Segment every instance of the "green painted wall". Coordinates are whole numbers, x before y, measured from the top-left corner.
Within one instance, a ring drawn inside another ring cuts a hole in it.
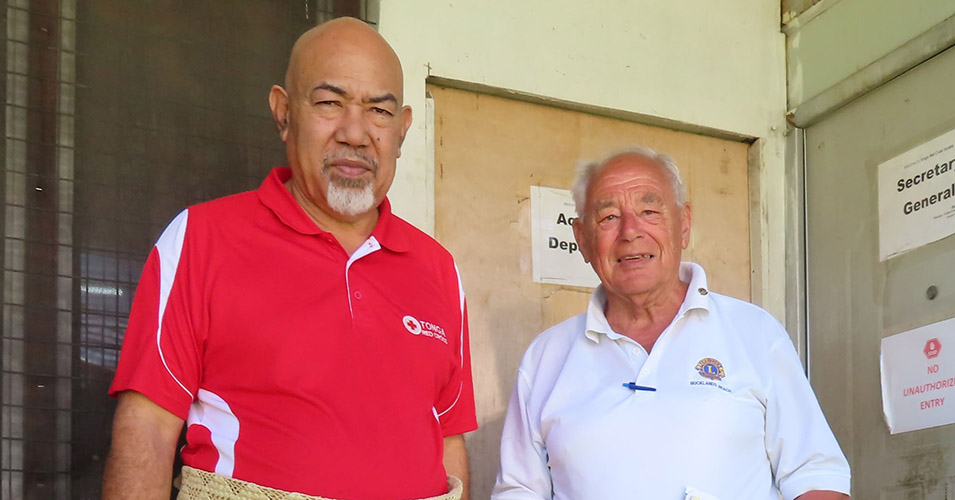
[[[821,14],[805,22],[808,12],[798,17],[791,23],[787,37],[788,96],[790,110],[831,87],[955,14],[955,0],[824,0],[816,7],[825,9]]]

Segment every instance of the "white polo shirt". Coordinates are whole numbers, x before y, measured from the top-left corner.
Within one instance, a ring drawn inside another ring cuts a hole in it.
[[[638,343],[613,331],[604,316],[605,292],[598,286],[585,313],[567,320],[541,334],[531,344],[523,358],[505,420],[501,448],[501,465],[492,499],[602,499],[681,500],[685,498],[732,500],[778,500],[778,491],[787,500],[812,490],[832,490],[849,494],[850,468],[820,409],[787,333],[769,313],[751,304],[708,291],[704,270],[696,264],[683,262],[679,277],[690,285],[682,307],[648,354]]]

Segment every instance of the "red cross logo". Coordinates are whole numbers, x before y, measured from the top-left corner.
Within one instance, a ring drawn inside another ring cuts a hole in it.
[[[415,335],[420,335],[422,330],[420,322],[417,319],[409,315],[405,315],[402,319],[403,324],[407,330],[411,333]]]

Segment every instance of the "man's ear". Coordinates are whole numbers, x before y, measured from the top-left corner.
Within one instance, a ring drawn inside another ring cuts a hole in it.
[[[397,157],[401,157],[401,149],[407,133],[412,123],[412,108],[409,106],[403,106],[400,111],[401,129],[399,137],[399,148]]]
[[[269,102],[273,118],[279,132],[282,143],[286,142],[288,133],[289,101],[287,92],[280,85],[273,85],[270,91],[269,98]]]
[[[689,246],[690,234],[692,215],[691,207],[689,202],[686,202],[681,210],[681,230],[682,248],[685,249]]]
[[[591,263],[589,241],[585,233],[586,232],[580,217],[578,216],[574,221],[572,226],[576,242],[577,242],[579,250],[584,259],[585,263]]]

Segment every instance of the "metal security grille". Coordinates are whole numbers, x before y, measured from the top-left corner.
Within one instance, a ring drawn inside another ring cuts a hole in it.
[[[305,7],[307,9],[310,2],[314,5],[317,12],[317,22],[319,23],[339,17],[347,16],[359,18],[370,24],[377,26],[379,17],[379,8],[380,0],[306,0]]]
[[[11,0],[0,3],[6,21],[0,56],[5,64],[2,151],[4,162],[0,182],[3,261],[2,290],[2,446],[0,450],[0,500],[98,499],[115,403],[105,395],[116,365],[139,274],[155,239],[174,214],[190,204],[257,187],[271,167],[284,163],[284,150],[271,121],[267,101],[270,85],[283,80],[288,51],[299,34],[320,21],[342,15],[357,15],[377,24],[377,2],[296,0],[205,0],[201,2],[162,0]]]

